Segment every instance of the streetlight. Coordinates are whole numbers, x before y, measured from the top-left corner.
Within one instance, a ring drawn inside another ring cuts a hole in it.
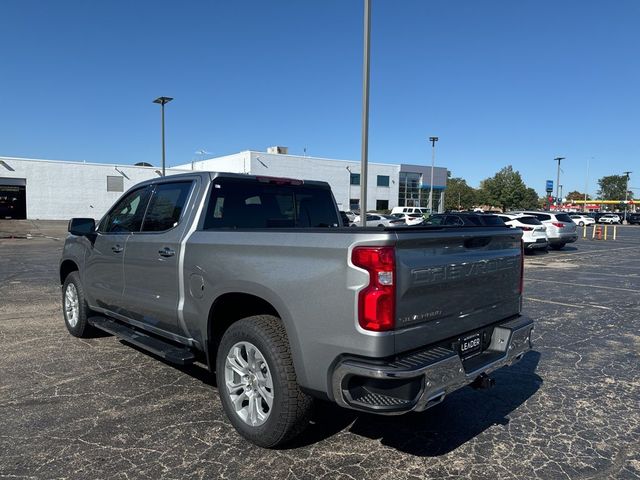
[[[565,159],[565,157],[557,157],[553,160],[558,162],[557,168],[557,172],[556,191],[556,204],[557,206],[557,201],[559,190],[560,169],[560,165],[561,161]]]
[[[154,100],[153,103],[160,104],[161,106],[161,113],[162,135],[162,176],[165,177],[165,119],[164,108],[165,104],[173,100],[174,98],[161,96]]]
[[[430,181],[429,206],[429,211],[431,215],[433,212],[433,185],[434,177],[435,155],[435,144],[439,139],[439,137],[431,136],[433,137],[429,137],[429,141],[432,143],[432,159],[431,166]]]

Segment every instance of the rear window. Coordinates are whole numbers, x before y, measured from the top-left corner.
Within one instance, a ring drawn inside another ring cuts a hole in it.
[[[337,227],[341,224],[330,189],[306,185],[282,185],[230,179],[221,179],[214,182],[204,223],[204,230],[223,228],[300,228]]]
[[[519,221],[524,224],[529,225],[542,225],[542,223],[536,218],[532,216],[528,216],[524,217],[519,217],[518,220]]]
[[[558,221],[565,222],[572,222],[572,220],[570,216],[566,214],[556,214],[556,217]]]

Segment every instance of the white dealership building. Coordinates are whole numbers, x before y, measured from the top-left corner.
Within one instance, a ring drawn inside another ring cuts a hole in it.
[[[122,193],[138,182],[161,175],[159,168],[145,165],[107,164],[0,157],[0,218],[67,219],[74,217],[87,217],[100,218]],[[325,181],[330,184],[340,210],[358,209],[360,201],[360,162],[288,154],[286,147],[270,147],[266,152],[248,151],[188,163],[165,169],[167,175],[199,170],[218,171]],[[368,210],[387,210],[397,206],[427,206],[431,179],[431,167],[422,165],[401,163],[369,163],[367,206]],[[434,207],[442,212],[448,169],[436,166],[433,173]]]

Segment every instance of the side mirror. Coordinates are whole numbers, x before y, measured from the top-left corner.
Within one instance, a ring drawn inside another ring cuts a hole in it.
[[[68,232],[73,235],[80,236],[86,236],[90,234],[95,232],[96,225],[95,224],[95,220],[91,218],[73,218],[69,221],[68,228]]]

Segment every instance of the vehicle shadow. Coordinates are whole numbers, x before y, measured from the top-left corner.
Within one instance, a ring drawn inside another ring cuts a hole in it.
[[[383,445],[417,456],[432,457],[443,455],[456,449],[494,425],[506,425],[510,422],[509,415],[536,393],[544,381],[535,372],[540,359],[540,352],[531,351],[517,364],[509,368],[503,367],[490,375],[496,379],[496,386],[489,390],[475,390],[465,387],[451,394],[440,404],[424,412],[395,416],[381,416],[350,411],[326,402],[318,402],[311,426],[299,440],[286,448],[297,448],[313,444],[330,437],[347,428],[350,433],[381,441]]]
[[[350,433],[381,441],[383,445],[417,456],[432,457],[444,455],[456,449],[494,425],[507,425],[510,420],[508,416],[537,392],[544,380],[535,373],[541,357],[538,351],[530,351],[515,365],[499,369],[491,374],[497,384],[489,390],[475,390],[470,387],[464,387],[448,395],[442,403],[424,412],[393,416],[384,416],[362,413],[342,408],[331,402],[317,401],[310,423],[304,434],[280,449],[287,450],[310,446],[329,438],[348,428]],[[184,366],[171,364],[136,346],[122,341],[141,353],[149,355],[217,390],[216,376],[200,363]]]

